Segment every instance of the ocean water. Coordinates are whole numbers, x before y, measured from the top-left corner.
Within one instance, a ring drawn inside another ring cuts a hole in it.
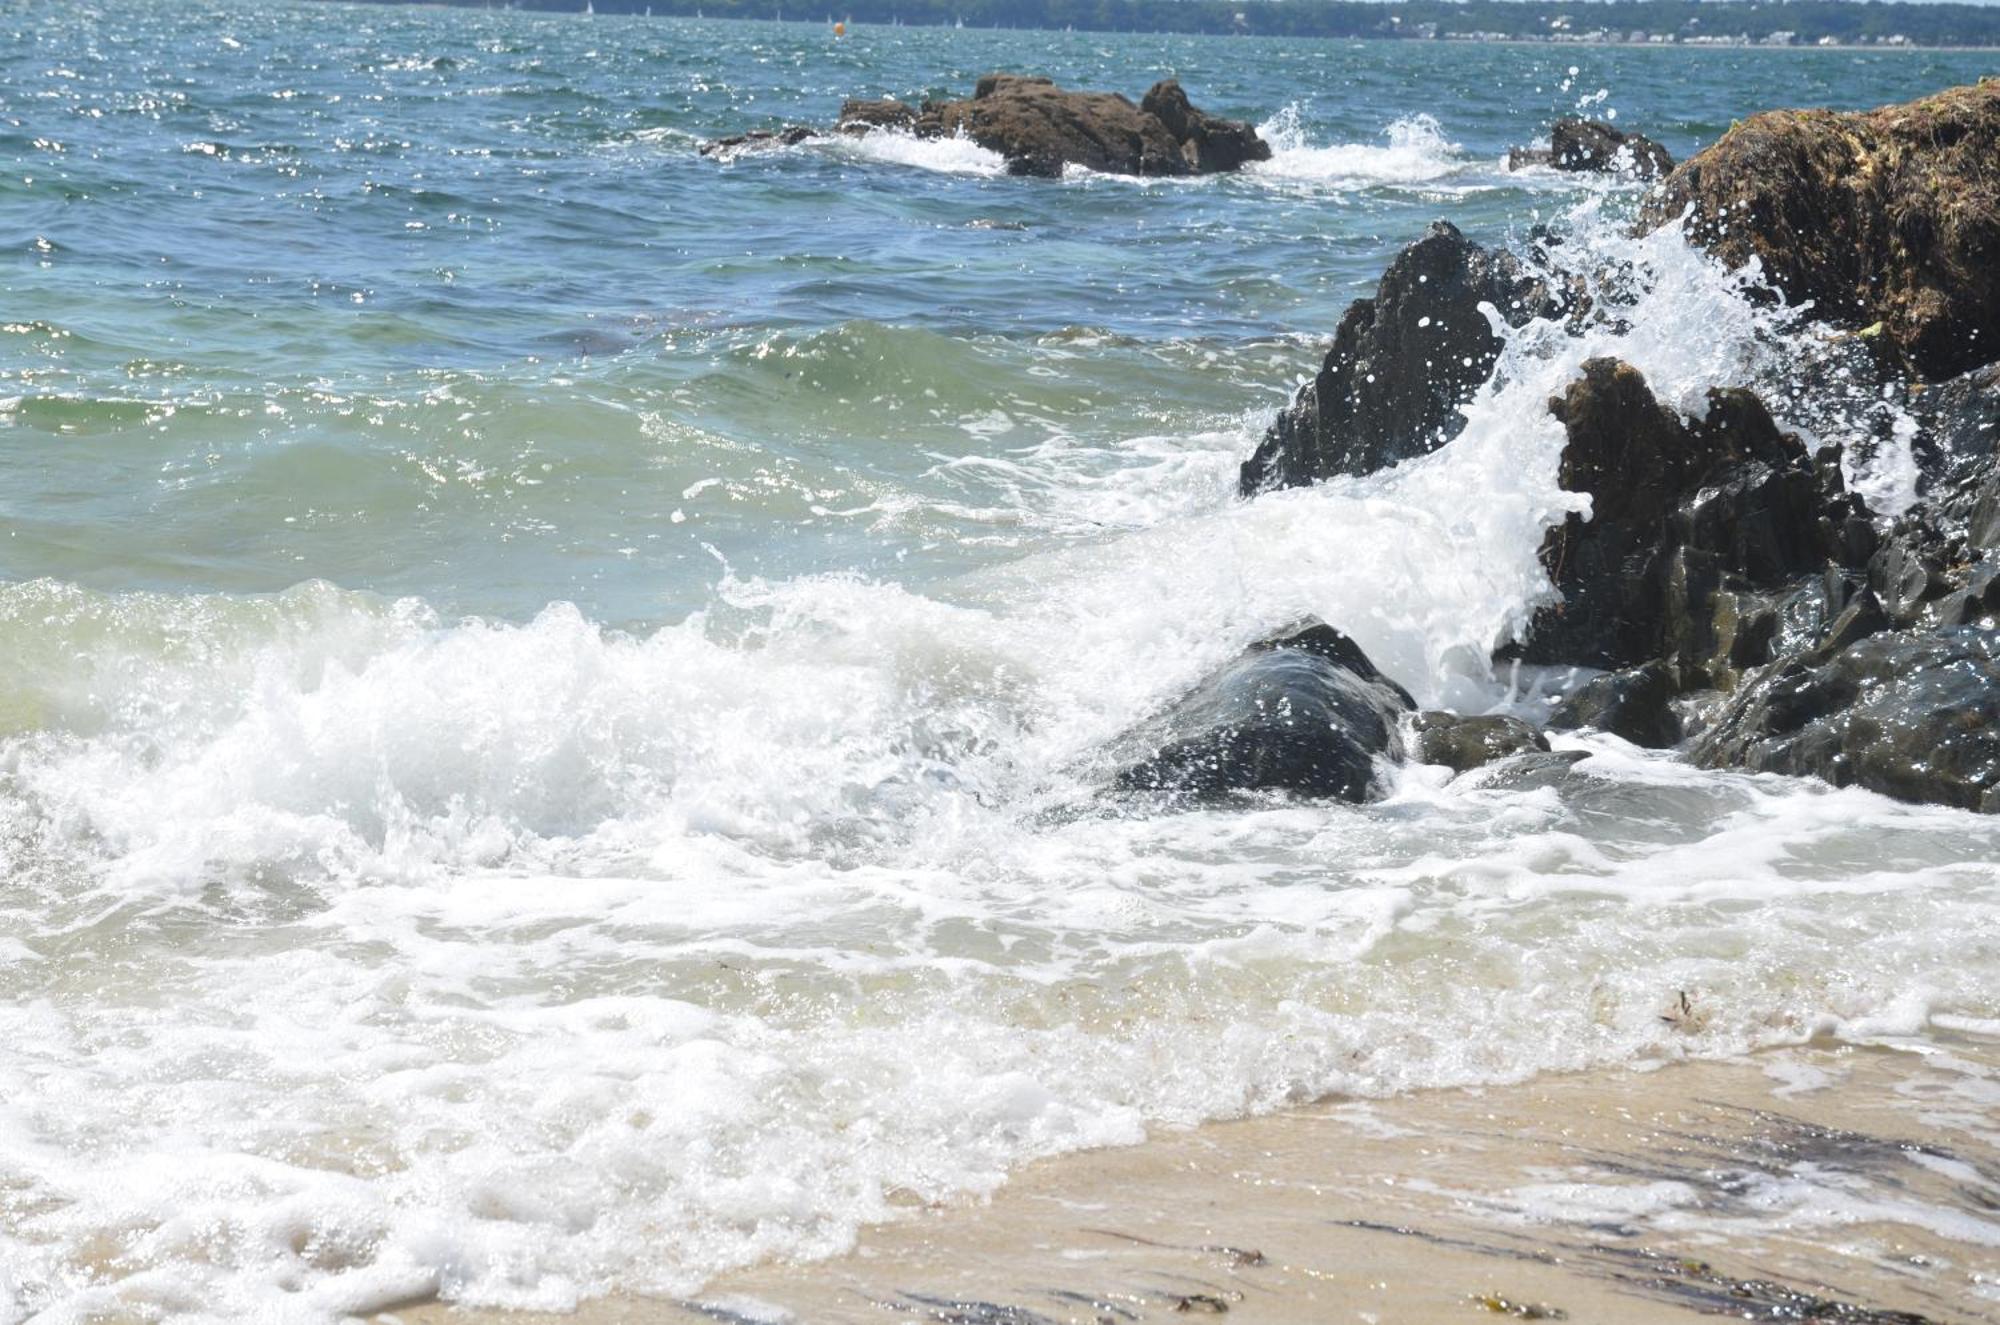
[[[1989,53],[1622,50],[1253,40],[716,23],[333,5],[53,0],[0,13],[0,1064],[0,1320],[324,1320],[417,1298],[560,1309],[594,1293],[688,1293],[732,1265],[833,1252],[911,1203],[991,1190],[1025,1160],[1340,1091],[1368,1095],[1808,1041],[2000,1032],[2000,822],[1782,779],[1712,774],[1596,737],[1576,790],[1504,791],[1410,767],[1368,808],[1257,799],[1186,814],[1098,804],[1103,744],[1259,634],[1311,612],[1347,630],[1425,703],[1533,712],[1534,682],[1484,661],[1547,592],[1534,547],[1566,509],[1545,402],[1590,354],[1621,353],[1687,407],[1711,384],[1778,381],[1812,339],[1667,235],[1626,239],[1631,190],[1499,165],[1563,111],[1611,114],[1685,154],[1757,108],[1894,101],[1994,71]],[[1492,243],[1550,224],[1632,303],[1627,332],[1518,332],[1458,442],[1389,474],[1238,502],[1234,468],[1391,254],[1439,216]],[[996,67],[1136,94],[1172,73],[1202,106],[1260,121],[1278,154],[1239,178],[1011,180],[976,146],[882,138],[703,160],[705,137],[833,114],[843,96],[959,92]],[[1892,508],[1909,483],[1894,446],[1855,456],[1855,479]],[[1787,420],[1832,440],[1862,424],[1824,413]]]

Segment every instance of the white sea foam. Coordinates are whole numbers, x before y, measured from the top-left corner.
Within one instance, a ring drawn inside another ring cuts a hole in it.
[[[1299,107],[1288,106],[1257,128],[1274,151],[1271,159],[1247,167],[1251,176],[1276,182],[1317,184],[1341,189],[1432,184],[1465,170],[1472,162],[1459,146],[1450,141],[1438,119],[1426,113],[1395,119],[1383,132],[1386,143],[1341,143],[1315,146],[1306,130]]]
[[[1012,458],[1022,500],[1079,520],[1099,501],[1103,533],[924,592],[852,576],[725,580],[706,613],[647,635],[611,633],[561,604],[522,624],[462,621],[313,584],[269,600],[100,595],[48,583],[0,587],[0,628],[18,660],[0,680],[0,1186],[14,1214],[0,1229],[0,1320],[113,1311],[315,1321],[433,1292],[464,1302],[557,1307],[606,1289],[679,1292],[746,1260],[833,1252],[898,1200],[989,1190],[1024,1159],[1341,1089],[1364,1095],[1959,1020],[1994,1020],[1996,980],[1965,946],[2000,914],[2000,825],[1783,779],[1713,774],[1592,738],[1571,793],[1499,791],[1410,772],[1390,799],[1365,809],[1263,800],[1183,815],[1102,814],[1090,802],[1102,744],[1261,632],[1309,613],[1341,625],[1426,702],[1504,706],[1487,654],[1548,591],[1534,552],[1545,527],[1579,502],[1555,483],[1560,433],[1544,404],[1591,354],[1622,354],[1677,406],[1778,367],[1785,342],[1730,278],[1666,235],[1630,240],[1584,205],[1574,240],[1591,271],[1635,270],[1627,328],[1517,333],[1451,446],[1386,473],[1235,503],[1210,446],[1133,446],[1128,468],[1161,481],[1092,484],[1061,445]],[[1662,1020],[1680,990],[1699,1014]]]
[[[809,141],[817,149],[850,159],[925,169],[943,173],[994,176],[1006,174],[1006,161],[1000,154],[982,147],[964,135],[922,139],[903,130],[878,130],[855,136],[835,135]]]

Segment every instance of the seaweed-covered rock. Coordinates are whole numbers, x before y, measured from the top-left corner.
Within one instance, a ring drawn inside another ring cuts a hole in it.
[[[1896,798],[2000,812],[2000,632],[1973,625],[1922,632],[1877,633],[1833,654],[1786,660],[1750,683],[1735,696],[1717,723],[1694,742],[1690,755],[1702,766],[1814,775],[1840,786],[1861,786]]]
[[[1682,723],[1672,704],[1679,690],[1675,673],[1664,661],[1656,660],[1640,666],[1593,677],[1564,698],[1551,715],[1549,725],[1555,730],[1593,729],[1608,732],[1645,748],[1669,748],[1682,740]]]
[[[1240,790],[1271,788],[1359,802],[1377,795],[1377,760],[1402,756],[1399,718],[1414,707],[1406,691],[1381,674],[1354,641],[1324,624],[1310,622],[1262,640],[1174,704],[1120,739],[1114,786],[1120,790],[1165,792],[1200,799]]]
[[[848,132],[861,132],[879,129],[914,130],[918,116],[916,109],[904,103],[891,99],[849,99],[843,103],[837,121],[837,129]]]
[[[1512,326],[1564,314],[1564,301],[1509,253],[1479,246],[1441,220],[1393,260],[1372,297],[1355,301],[1344,314],[1319,372],[1277,418],[1239,476],[1244,496],[1270,489],[1306,485],[1337,474],[1361,475],[1430,452],[1454,437],[1465,424],[1461,409],[1491,374],[1502,345],[1485,310]]]
[[[927,136],[964,136],[1006,158],[1010,173],[1054,177],[1070,163],[1109,173],[1153,176],[1190,174],[1181,145],[1157,116],[1144,112],[1121,94],[1066,91],[1045,78],[992,73],[980,79],[972,99],[925,104],[919,118],[919,132]]]
[[[1239,170],[1246,163],[1270,159],[1271,149],[1249,124],[1213,116],[1192,106],[1180,85],[1171,79],[1155,84],[1138,107],[1120,94],[1067,91],[1045,77],[995,73],[981,76],[970,99],[925,102],[919,109],[894,100],[851,99],[843,103],[835,128],[851,135],[892,129],[928,138],[962,135],[1005,158],[1011,174],[1053,177],[1072,164],[1110,173],[1151,176],[1178,176]],[[792,144],[816,135],[816,129],[793,127],[776,133],[761,131],[703,144],[701,154],[728,157],[748,146]]]
[[[1529,751],[1500,760],[1475,771],[1472,781],[1480,790],[1522,792],[1546,789],[1567,793],[1589,786],[1596,780],[1575,771],[1575,766],[1591,757],[1589,752],[1576,750],[1560,751]]]
[[[1411,725],[1416,739],[1416,758],[1422,763],[1443,765],[1460,774],[1497,760],[1532,751],[1547,752],[1550,748],[1547,738],[1523,721],[1503,715],[1466,716],[1442,711],[1428,711],[1417,714]]]
[[[1685,685],[1714,684],[1717,667],[1737,669],[1763,661],[1747,643],[1753,634],[1775,632],[1775,623],[1744,634],[1744,591],[1787,588],[1805,574],[1873,550],[1873,529],[1859,500],[1844,492],[1836,459],[1816,460],[1797,436],[1781,432],[1756,396],[1741,389],[1711,391],[1706,418],[1685,420],[1655,400],[1641,373],[1622,361],[1597,358],[1550,408],[1567,430],[1559,477],[1564,488],[1593,497],[1590,517],[1570,516],[1546,537],[1540,555],[1563,601],[1536,614],[1523,654],[1528,661],[1622,669],[1666,657]]]
[[[1549,149],[1513,149],[1507,156],[1510,171],[1542,164],[1562,171],[1617,174],[1648,180],[1667,174],[1674,168],[1673,159],[1664,147],[1642,135],[1625,133],[1606,122],[1564,117],[1553,122]]]
[[[1793,302],[1813,300],[1815,315],[1856,327],[1880,323],[1882,340],[1916,373],[1936,381],[2000,359],[2000,79],[1869,112],[1772,111],[1741,121],[1713,145],[1676,168],[1643,210],[1642,225],[1655,227],[1691,212],[1689,235],[1736,267],[1758,257],[1768,278]]]
[[[1269,159],[1273,152],[1249,123],[1213,116],[1192,106],[1180,83],[1170,79],[1159,82],[1147,92],[1140,105],[1141,112],[1158,117],[1178,144],[1191,173],[1200,174],[1233,172],[1250,163]]]
[[[1234,170],[1248,162],[1269,159],[1270,149],[1248,124],[1213,117],[1192,107],[1177,82],[1168,79],[1152,88],[1138,107],[1120,94],[1066,91],[1044,77],[990,74],[978,80],[974,96],[968,100],[926,103],[917,117],[916,131],[923,136],[963,135],[1006,158],[1011,174],[1055,176],[1071,163],[1107,173],[1147,176],[1176,176]]]

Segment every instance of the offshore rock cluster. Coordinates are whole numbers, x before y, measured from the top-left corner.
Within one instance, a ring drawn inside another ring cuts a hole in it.
[[[1066,91],[1044,77],[994,73],[979,78],[971,99],[927,101],[916,107],[894,100],[847,100],[832,132],[854,136],[897,131],[924,139],[963,137],[1005,158],[1009,174],[1055,177],[1071,164],[1102,172],[1139,176],[1183,176],[1236,171],[1247,163],[1270,159],[1271,149],[1249,124],[1211,115],[1193,106],[1179,84],[1170,78],[1154,85],[1137,106],[1121,94]],[[703,144],[703,155],[728,157],[753,147],[794,145],[826,134],[812,127],[792,126],[780,130],[752,132]]]

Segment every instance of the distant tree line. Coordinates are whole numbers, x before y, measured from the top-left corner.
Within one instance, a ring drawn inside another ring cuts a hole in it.
[[[590,0],[595,12],[743,19],[842,19],[860,23],[1249,35],[1412,39],[1489,38],[1584,40],[1599,32],[1623,41],[1634,34],[1672,35],[1676,40],[1741,38],[1761,42],[1787,35],[1799,45],[1828,39],[1843,44],[1877,44],[1897,37],[1919,46],[2000,47],[2000,5],[1893,3],[1865,0],[1584,0],[1569,4],[1545,0],[1199,0]],[[446,0],[474,7],[581,12],[586,0]]]

